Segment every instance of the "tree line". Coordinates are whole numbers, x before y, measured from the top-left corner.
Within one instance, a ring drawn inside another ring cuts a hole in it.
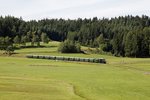
[[[127,16],[123,16],[107,19],[109,18],[105,18],[99,19],[95,17],[91,19],[81,19],[81,18],[74,20],[66,19],[68,20],[62,19],[44,19],[36,21],[37,20],[25,21],[21,18],[16,18],[12,16],[10,16],[0,17],[0,45],[8,44],[8,40],[9,40],[9,44],[14,43],[26,44],[27,42],[31,42],[32,46],[33,45],[37,44],[38,47],[40,45],[40,41],[46,42],[50,40],[61,41],[70,40],[74,42],[80,43],[80,44],[85,46],[101,48],[103,51],[107,52],[111,52],[116,56],[140,57],[149,57],[150,55],[150,19],[149,17],[145,15],[141,16],[135,16],[129,15]],[[1,41],[4,40],[6,41]]]

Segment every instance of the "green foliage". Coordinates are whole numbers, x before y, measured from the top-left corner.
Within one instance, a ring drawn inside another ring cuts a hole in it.
[[[109,43],[104,43],[106,44],[101,44],[100,47],[103,51],[108,52],[110,52],[112,49],[112,45]]]
[[[61,43],[58,49],[59,52],[64,53],[77,53],[81,52],[81,48],[80,44],[74,42],[69,40],[65,40],[65,41]]]
[[[150,54],[150,44],[149,46],[149,56]]]
[[[5,42],[5,38],[4,37],[0,37],[0,50],[4,50],[6,47]]]
[[[11,45],[12,45],[12,43],[11,38],[7,36],[7,37],[4,38],[4,43],[6,46]]]
[[[77,37],[78,33],[77,32],[73,32],[69,31],[67,37],[68,40],[77,41],[78,39],[78,35]]]
[[[126,35],[125,42],[125,54],[126,56],[139,57],[145,57],[149,55],[149,36],[147,36],[146,31],[146,29],[142,30],[144,31],[134,31],[130,32]],[[150,32],[150,30],[149,32],[148,35]]]
[[[101,35],[100,33],[100,35],[96,40],[98,44],[98,45],[105,44],[105,40],[102,33]]]
[[[114,34],[114,35],[112,43],[113,49],[113,54],[116,56],[124,56],[124,44],[123,43],[124,33],[118,33]]]
[[[21,44],[26,45],[26,44],[29,40],[27,36],[22,36],[21,39]]]
[[[5,53],[10,55],[14,52],[14,48],[12,42],[11,43],[11,38],[7,37],[3,38],[5,37],[0,37],[0,50],[6,51],[5,52]]]
[[[138,55],[136,55],[138,51],[137,42],[137,38],[135,33],[129,32],[126,37],[125,48],[125,55],[127,56],[131,56],[135,57]]]
[[[21,39],[20,38],[18,35],[13,39],[13,42],[16,44],[20,44]]]
[[[46,33],[42,33],[41,35],[41,39],[43,43],[48,43],[49,41],[49,39]]]
[[[40,46],[40,40],[39,36],[34,34],[32,39],[32,43],[33,47],[36,42],[37,46]]]
[[[111,52],[116,56],[126,56],[145,57],[149,57],[150,56],[149,51],[150,35],[150,19],[149,17],[144,15],[140,17],[141,16],[134,16],[130,15],[132,16],[122,16],[109,19],[105,18],[99,20],[96,16],[92,19],[86,19],[88,18],[82,19],[73,20],[55,19],[43,19],[38,21],[34,20],[26,22],[21,18],[17,18],[10,16],[0,17],[0,37],[4,37],[6,40],[5,45],[7,45],[14,42],[15,43],[22,43],[24,46],[27,42],[31,42],[32,47],[33,46],[40,46],[40,42],[48,43],[49,39],[52,40],[59,41],[63,41],[68,39],[72,41],[76,41],[82,45],[85,46],[89,46],[94,48],[96,47],[100,47],[103,51],[107,52]],[[127,40],[131,41],[130,40],[126,38],[127,34],[131,32],[132,32],[137,35],[132,39],[136,44],[134,48]],[[10,37],[11,38],[10,43],[6,42],[8,37]],[[127,43],[132,46],[132,49],[130,49]],[[132,50],[135,48],[137,51]]]
[[[7,47],[5,51],[6,51],[7,54],[11,55],[14,51],[14,47],[10,45],[10,46]]]

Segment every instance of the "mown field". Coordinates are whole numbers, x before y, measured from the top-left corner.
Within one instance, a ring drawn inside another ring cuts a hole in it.
[[[29,48],[17,50],[16,49],[15,54],[10,57],[2,54],[2,51],[0,54],[0,100],[150,100],[150,58],[125,58],[94,54],[62,54],[57,52],[57,47],[59,43],[57,42],[53,42],[45,47],[41,48]],[[64,56],[79,57],[104,58],[107,60],[107,64],[99,64],[80,62],[68,62],[48,60],[35,59],[31,59],[25,58],[25,54],[34,54],[51,55],[55,55],[55,56],[59,55]],[[86,47],[82,47],[83,50],[87,49]]]

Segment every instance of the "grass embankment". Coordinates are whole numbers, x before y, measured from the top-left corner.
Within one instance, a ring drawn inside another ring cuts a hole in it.
[[[91,54],[61,54],[56,52],[58,43],[51,43],[50,46],[43,48],[31,48],[16,50],[15,52],[19,54],[16,54],[11,57],[7,57],[1,56],[0,59],[0,100],[149,100],[150,98],[150,58],[121,58],[103,55]],[[31,59],[23,58],[27,54],[36,54],[65,56],[82,57],[86,57],[105,58],[108,62],[106,65],[102,64],[85,63],[56,61],[49,60]]]

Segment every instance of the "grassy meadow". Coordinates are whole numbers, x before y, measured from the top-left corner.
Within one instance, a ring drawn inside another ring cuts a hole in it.
[[[106,55],[92,54],[62,54],[57,52],[57,47],[58,49],[59,42],[52,42],[47,45],[44,43],[45,47],[39,48],[28,48],[16,50],[14,55],[10,57],[2,54],[2,50],[0,53],[0,100],[150,100],[150,58],[129,58],[115,57]],[[25,57],[26,54],[35,54],[46,55],[63,56],[95,58],[105,58],[108,64],[103,64],[80,62],[69,62],[48,60],[36,59],[30,59]],[[82,47],[83,50],[89,49],[86,47]]]

